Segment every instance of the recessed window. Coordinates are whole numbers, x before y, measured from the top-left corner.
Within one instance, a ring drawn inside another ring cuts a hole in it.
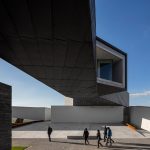
[[[97,73],[98,77],[103,78],[101,79],[112,80],[112,62],[114,61],[110,60],[98,60],[97,64],[98,70],[97,68]]]

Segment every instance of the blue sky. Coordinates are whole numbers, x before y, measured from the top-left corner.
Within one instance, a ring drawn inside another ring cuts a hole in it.
[[[130,105],[146,105],[150,106],[150,49],[150,0],[96,0],[96,21],[97,35],[110,43],[115,46],[125,51],[128,55],[128,91],[131,93],[136,93],[130,95]]]
[[[143,105],[150,106],[150,49],[150,7],[150,0],[96,0],[96,23],[97,35],[113,45],[125,51],[128,55],[128,90],[130,93],[130,105]],[[16,68],[4,61],[0,59],[0,81],[7,84],[12,85],[13,89],[12,101],[12,105],[27,106],[34,106],[49,107],[52,105],[64,105],[64,99],[63,95],[62,95],[38,81]]]

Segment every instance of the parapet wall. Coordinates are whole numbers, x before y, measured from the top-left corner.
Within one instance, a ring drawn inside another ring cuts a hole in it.
[[[52,106],[51,109],[51,121],[54,122],[65,122],[88,123],[121,123],[123,120],[123,113],[124,107],[122,106]]]
[[[134,125],[139,128],[141,128],[145,130],[150,131],[150,107],[138,106],[131,106],[130,109],[130,123]]]
[[[46,120],[50,120],[51,118],[51,110],[50,108],[38,107],[27,107],[13,106],[12,109],[12,118],[19,118],[26,119],[37,120],[35,121],[40,120],[44,120],[42,121]]]

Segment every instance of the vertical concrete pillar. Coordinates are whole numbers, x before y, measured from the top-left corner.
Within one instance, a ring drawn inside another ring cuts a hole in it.
[[[64,97],[64,102],[65,106],[73,106],[73,98],[68,97]]]
[[[129,107],[124,107],[124,123],[130,123],[130,112]]]
[[[11,150],[11,86],[10,86],[0,83],[0,150]]]

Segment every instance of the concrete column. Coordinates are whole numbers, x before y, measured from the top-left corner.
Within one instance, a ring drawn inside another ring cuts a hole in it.
[[[11,86],[10,86],[0,83],[0,150],[11,150]]]
[[[73,106],[73,98],[68,97],[64,97],[64,102],[65,106]]]
[[[130,123],[130,107],[124,107],[124,123]]]

